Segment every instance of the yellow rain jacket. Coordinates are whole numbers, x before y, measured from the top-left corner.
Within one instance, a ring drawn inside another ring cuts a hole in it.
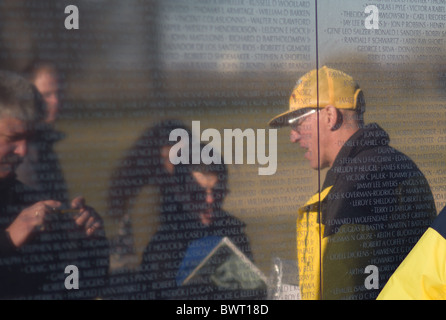
[[[446,300],[446,207],[439,215],[432,225],[425,233],[394,274],[390,279],[378,297],[378,300]]]
[[[365,268],[370,264],[369,260],[372,254],[368,248],[362,248],[363,239],[372,238],[373,230],[369,229],[366,225],[344,224],[332,236],[324,236],[326,229],[324,224],[320,222],[320,206],[325,203],[332,186],[325,189],[319,194],[314,195],[299,211],[297,221],[297,258],[299,269],[299,279],[301,295],[303,300],[336,299],[373,299],[377,296],[370,293],[364,292],[363,277]]]
[[[320,277],[321,271],[321,251],[322,243],[320,236],[323,232],[323,225],[319,223],[319,203],[324,200],[331,187],[315,195],[306,203],[304,207],[299,209],[296,228],[297,232],[297,258],[299,269],[299,280],[302,299],[307,300],[320,299],[320,291],[321,281]]]

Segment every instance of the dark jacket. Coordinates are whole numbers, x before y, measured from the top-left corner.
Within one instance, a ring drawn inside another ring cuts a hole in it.
[[[302,293],[309,298],[336,299],[375,299],[389,278],[432,222],[436,215],[435,202],[426,178],[410,158],[389,146],[389,135],[376,124],[371,124],[357,132],[345,143],[327,174],[320,193],[315,195],[309,203],[299,211],[297,245]],[[370,279],[366,270],[368,266],[377,267],[379,272],[378,289],[374,289],[377,282],[369,284]]]
[[[90,299],[100,297],[107,281],[109,262],[108,242],[105,235],[87,239],[83,232],[77,232],[77,228],[72,217],[56,213],[48,217],[47,228],[44,232],[37,232],[34,237],[19,249],[15,248],[5,231],[23,209],[41,200],[46,200],[41,194],[27,187],[12,177],[0,183],[0,299]],[[75,265],[79,272],[79,289],[66,289],[65,280],[72,272],[65,274],[65,268],[69,265]]]
[[[65,138],[65,134],[56,130],[50,126],[45,124],[40,126],[29,143],[28,147],[29,151],[23,162],[16,170],[17,179],[26,185],[45,194],[48,199],[60,201],[64,203],[68,203],[69,199],[68,189],[66,183],[58,156],[54,149],[55,144]]]

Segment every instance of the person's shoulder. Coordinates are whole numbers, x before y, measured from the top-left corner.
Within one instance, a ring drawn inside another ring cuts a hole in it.
[[[355,163],[359,165],[369,164],[384,165],[387,169],[395,168],[399,170],[405,169],[418,170],[417,166],[412,158],[403,152],[393,146],[389,145],[375,145],[368,148],[364,148],[354,157],[358,159]],[[406,163],[406,165],[401,168],[401,164],[398,168],[394,165],[398,163]]]
[[[246,225],[242,220],[236,217],[228,212],[224,210],[219,210],[217,214],[216,213],[217,219],[216,223],[223,223],[229,226],[234,226],[245,227]]]
[[[36,131],[34,140],[41,142],[44,142],[49,144],[53,144],[66,138],[66,133],[58,130],[52,125],[47,124],[43,124],[39,126],[39,127]]]
[[[434,229],[446,239],[446,206],[439,214],[434,221],[432,225],[433,230]]]

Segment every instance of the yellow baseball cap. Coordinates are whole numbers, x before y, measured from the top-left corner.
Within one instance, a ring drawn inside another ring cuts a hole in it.
[[[312,109],[322,108],[328,105],[332,105],[339,109],[345,109],[356,110],[363,104],[358,104],[358,96],[363,93],[358,84],[352,77],[341,71],[329,68],[325,66],[318,70],[314,69],[303,76],[299,79],[290,97],[289,104],[289,111],[278,115],[269,121],[269,126],[275,128],[287,126],[298,117],[303,115]]]

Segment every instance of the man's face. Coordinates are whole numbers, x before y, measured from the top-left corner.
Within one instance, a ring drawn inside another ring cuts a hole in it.
[[[13,174],[18,165],[20,164],[27,151],[27,132],[25,123],[23,121],[9,117],[0,118],[0,179],[3,179]]]
[[[299,143],[300,147],[306,150],[304,156],[310,163],[311,168],[318,169],[318,146],[317,115],[318,114],[314,113],[300,119],[295,123],[291,126],[290,141],[293,143]]]
[[[307,116],[300,119],[291,126],[290,141],[293,143],[299,143],[300,147],[306,150],[304,157],[308,160],[312,169],[323,169],[329,165],[325,159],[324,140],[325,135],[323,131],[324,127],[318,125],[318,120],[321,121],[322,117],[325,117],[325,110],[323,109],[319,112],[315,112]]]
[[[198,190],[195,190],[195,197],[194,202],[197,202],[199,210],[198,214],[201,221],[204,225],[211,225],[213,218],[213,214],[216,204],[222,199],[217,199],[215,192],[216,187],[218,182],[218,176],[212,173],[202,173],[197,171],[193,171],[192,175],[195,181],[198,185]]]
[[[50,123],[54,122],[57,118],[59,112],[60,98],[60,93],[59,82],[57,77],[54,73],[46,71],[40,71],[37,75],[35,79],[34,84],[42,96],[46,104],[47,110],[46,122]]]

